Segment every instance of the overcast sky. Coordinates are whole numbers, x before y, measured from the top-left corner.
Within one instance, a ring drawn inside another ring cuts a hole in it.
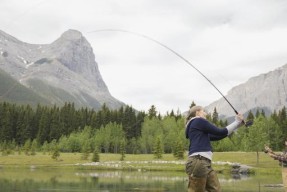
[[[143,37],[128,33],[113,31],[94,32],[99,30],[112,29],[126,30],[141,34],[153,39],[167,46],[189,61],[214,83],[224,95],[233,87],[245,82],[250,78],[270,71],[282,66],[287,63],[287,0],[281,0],[20,0],[0,0],[0,29],[22,41],[33,44],[48,44],[59,38],[62,33],[69,29],[79,30],[91,44],[102,76],[112,95],[123,102],[137,109],[147,111],[153,104],[162,115],[171,110],[185,112],[193,100],[198,105],[205,106],[222,97],[202,76],[182,59],[167,49]]]

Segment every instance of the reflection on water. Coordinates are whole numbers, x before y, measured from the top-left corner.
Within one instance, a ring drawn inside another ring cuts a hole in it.
[[[135,192],[139,191],[162,192],[182,192],[186,191],[187,183],[187,178],[184,172],[154,172],[132,171],[106,171],[82,170],[51,168],[37,168],[35,167],[30,169],[12,169],[4,168],[0,169],[0,191],[7,192],[17,191],[22,192],[39,192],[52,191],[71,192],[75,191],[84,192],[92,191],[101,192]],[[282,184],[281,177],[277,175],[253,176],[251,177],[239,175],[234,176],[228,175],[219,175],[219,179],[224,192],[254,191],[273,191],[275,192],[284,191],[280,184]]]

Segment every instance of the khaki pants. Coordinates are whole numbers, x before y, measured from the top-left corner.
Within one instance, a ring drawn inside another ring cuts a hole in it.
[[[189,157],[186,164],[186,173],[188,174],[189,178],[188,188],[188,192],[221,192],[221,189],[219,181],[216,173],[211,167],[211,162],[204,159],[200,159],[193,157]]]

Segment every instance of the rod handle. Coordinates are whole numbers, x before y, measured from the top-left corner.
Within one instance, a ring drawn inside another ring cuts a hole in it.
[[[248,127],[252,125],[253,124],[253,120],[248,120],[246,123],[245,120],[242,120],[243,124],[244,122],[245,127]],[[239,114],[237,110],[234,110],[235,114],[238,115]]]

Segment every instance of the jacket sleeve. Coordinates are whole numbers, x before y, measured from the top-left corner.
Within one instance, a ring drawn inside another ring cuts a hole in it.
[[[209,134],[209,137],[211,141],[215,141],[223,139],[227,137],[227,135],[218,136],[216,135]]]
[[[217,141],[219,137],[220,138],[222,139],[222,137],[224,138],[228,135],[228,131],[227,128],[219,128],[212,124],[206,120],[202,120],[204,124],[203,125],[203,130],[207,133],[212,137],[218,138],[217,139]]]

